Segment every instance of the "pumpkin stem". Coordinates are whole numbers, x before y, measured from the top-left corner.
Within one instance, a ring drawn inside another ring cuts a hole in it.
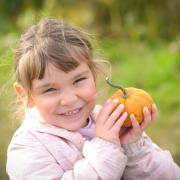
[[[120,91],[121,89],[124,95],[123,98],[127,98],[129,95],[126,89],[119,85],[113,84],[112,83],[107,76],[106,79],[107,84],[108,84],[113,87],[116,88],[120,89]]]

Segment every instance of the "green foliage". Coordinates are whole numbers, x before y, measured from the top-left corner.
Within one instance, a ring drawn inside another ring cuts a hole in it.
[[[0,13],[0,32],[3,33],[8,31],[13,28],[22,30],[22,26],[20,22],[24,17],[28,16],[35,21],[40,18],[48,15],[68,20],[70,19],[77,24],[80,24],[87,27],[93,27],[94,30],[103,36],[111,36],[115,34],[121,36],[125,36],[131,39],[136,40],[143,40],[154,41],[158,39],[165,39],[169,40],[179,35],[180,21],[180,4],[178,0],[153,0],[149,1],[139,0],[125,0],[127,1],[119,0],[94,0],[90,1],[86,0],[82,1],[62,0],[58,1],[54,0],[49,1],[47,0],[32,0],[28,1],[24,0],[1,0]],[[31,17],[30,13],[33,14]]]

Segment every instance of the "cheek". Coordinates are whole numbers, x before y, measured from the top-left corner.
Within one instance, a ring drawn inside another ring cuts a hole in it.
[[[44,114],[48,113],[53,112],[55,108],[57,103],[56,104],[56,100],[54,100],[46,98],[47,99],[37,99],[35,103],[35,105],[40,111],[46,113]]]
[[[90,102],[91,101],[95,101],[97,96],[97,90],[95,85],[90,85],[92,86],[89,86],[81,92],[81,93],[82,99],[83,97],[86,101]]]

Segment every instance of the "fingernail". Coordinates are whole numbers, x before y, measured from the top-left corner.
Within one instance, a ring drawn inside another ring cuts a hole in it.
[[[124,105],[122,104],[121,104],[117,107],[120,109],[124,109]]]
[[[145,106],[144,109],[145,111],[149,111],[147,106]]]
[[[109,99],[105,102],[108,103],[112,100],[110,99]]]
[[[132,114],[131,113],[130,118],[134,119],[136,117],[134,116],[136,115]]]
[[[116,98],[112,100],[114,101],[113,102],[116,104],[120,103],[118,102],[120,101]]]

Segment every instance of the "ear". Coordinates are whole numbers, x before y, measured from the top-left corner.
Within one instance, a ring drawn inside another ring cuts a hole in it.
[[[15,82],[13,85],[16,93],[19,97],[24,98],[22,99],[26,98],[26,93],[24,89],[19,83]]]
[[[27,102],[28,107],[33,107],[34,105],[33,100],[32,99],[28,100],[28,97],[26,92],[24,88],[17,82],[15,82],[14,85],[13,84],[16,93],[22,100]]]

